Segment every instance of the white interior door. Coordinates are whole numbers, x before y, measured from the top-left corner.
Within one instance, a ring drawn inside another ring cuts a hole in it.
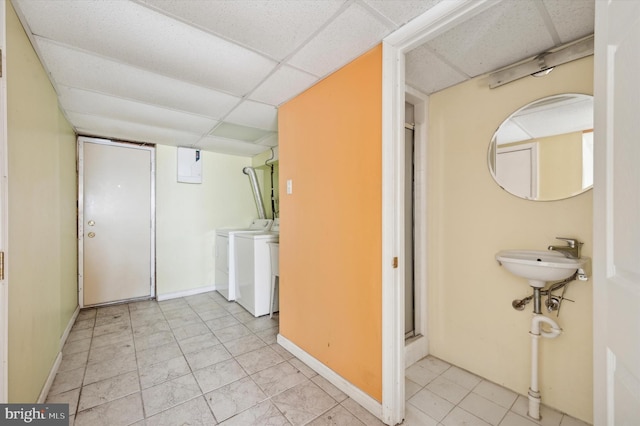
[[[80,137],[82,148],[82,240],[82,298],[84,306],[103,304],[138,298],[153,296],[153,208],[152,199],[153,191],[152,180],[153,152],[151,148]]]
[[[596,1],[595,103],[594,260],[594,424],[613,426],[640,425],[640,168],[638,164],[640,157],[640,81],[638,77],[640,69],[640,2],[624,0]]]
[[[536,144],[523,144],[515,147],[505,148],[499,148],[496,153],[496,178],[502,187],[512,194],[517,194],[530,199],[537,199],[537,148]]]

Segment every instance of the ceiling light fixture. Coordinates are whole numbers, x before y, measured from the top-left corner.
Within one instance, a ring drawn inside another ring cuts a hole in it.
[[[540,71],[532,73],[531,76],[536,77],[540,77],[548,75],[555,67],[550,67]]]
[[[517,64],[489,74],[489,88],[495,88],[527,76],[532,76],[539,77],[549,74],[555,66],[561,65],[587,56],[593,55],[594,49],[594,42],[593,35],[578,41],[561,47],[552,51],[543,53],[527,61]]]

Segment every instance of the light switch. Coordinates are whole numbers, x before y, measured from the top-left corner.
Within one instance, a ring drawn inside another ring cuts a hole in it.
[[[292,194],[292,179],[288,179],[286,182],[286,190],[287,194]]]

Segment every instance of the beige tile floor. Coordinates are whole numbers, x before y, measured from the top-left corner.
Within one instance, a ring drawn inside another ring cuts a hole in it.
[[[255,318],[237,304],[228,302],[217,293],[213,292],[161,302],[145,301],[81,311],[65,345],[61,364],[47,398],[48,402],[69,403],[73,425],[222,425],[226,426],[299,425],[382,425],[379,421],[355,402],[276,343],[278,316]],[[405,425],[478,425],[525,426],[530,425],[585,426],[580,422],[543,406],[543,422],[537,423],[526,418],[526,399],[436,358],[428,357],[407,369],[406,380],[407,406]]]

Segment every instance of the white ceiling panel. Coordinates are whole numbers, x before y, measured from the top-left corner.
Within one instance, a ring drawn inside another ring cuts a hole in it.
[[[144,70],[71,48],[37,37],[36,40],[43,58],[56,83],[109,94],[120,97],[217,118],[224,116],[239,102],[240,98]]]
[[[247,142],[255,143],[260,140],[274,133],[268,131],[251,127],[237,125],[232,123],[222,123],[214,129],[210,134],[210,135],[227,139],[235,139]]]
[[[273,106],[256,102],[248,101],[244,101],[233,111],[227,116],[225,120],[236,124],[272,131],[277,131],[277,109]]]
[[[200,135],[192,134],[171,129],[144,125],[128,121],[124,121],[86,114],[70,112],[66,115],[74,123],[79,134],[104,137],[136,142],[144,142],[167,145],[178,146],[190,146],[196,143],[200,139]]]
[[[585,129],[593,129],[593,100],[589,99],[576,102],[572,102],[560,103],[549,108],[524,111],[511,119],[515,122],[529,134],[538,138],[559,134],[570,133],[584,130]]]
[[[233,140],[220,138],[211,136],[207,136],[199,141],[195,147],[204,150],[212,151],[226,154],[242,156],[253,156],[261,153],[269,149],[264,146]]]
[[[430,41],[428,45],[438,54],[470,76],[474,77],[495,70],[540,53],[554,45],[553,38],[548,32],[535,4],[533,1],[505,1],[498,4]]]
[[[282,60],[309,38],[316,31],[326,24],[345,2],[345,0],[325,0],[319,1],[295,0],[273,0],[269,1],[259,0],[222,1],[200,0],[141,0],[141,1],[217,34],[263,53],[278,60]]]
[[[391,28],[381,22],[356,3],[352,3],[350,7],[333,21],[312,40],[290,59],[290,64],[316,75],[323,76],[341,67],[380,42],[385,36],[391,32]]]
[[[431,8],[436,4],[444,0],[406,0],[400,1],[378,0],[364,0],[364,2],[368,4],[399,26],[402,25]]]
[[[90,91],[64,86],[59,86],[59,100],[65,111],[82,113],[101,116],[115,120],[135,122],[143,125],[169,128],[202,135],[208,133],[218,122],[209,118],[145,104]]]
[[[448,65],[431,52],[427,46],[423,45],[406,54],[406,82],[411,86],[425,93],[432,93],[442,89],[456,84],[466,80],[469,77],[460,73],[456,70]]]
[[[256,142],[260,145],[262,145],[268,147],[277,147],[278,143],[278,134],[274,133]]]
[[[114,0],[90,1],[59,0],[53,1],[30,1],[20,0],[20,5],[33,19],[29,21],[31,29],[36,35],[52,39],[155,72],[240,96],[250,91],[275,67],[276,63],[256,53],[131,2]]]
[[[284,66],[280,68],[256,89],[249,97],[250,99],[266,103],[272,105],[279,105],[295,96],[308,88],[316,82],[318,77],[312,75],[287,66]]]
[[[555,28],[563,43],[566,43],[589,35],[593,33],[595,6],[595,2],[588,0],[543,0],[543,3],[548,11]]]
[[[529,134],[523,129],[514,121],[506,121],[500,126],[499,131],[494,135],[497,145],[499,145],[532,139],[533,135]]]

